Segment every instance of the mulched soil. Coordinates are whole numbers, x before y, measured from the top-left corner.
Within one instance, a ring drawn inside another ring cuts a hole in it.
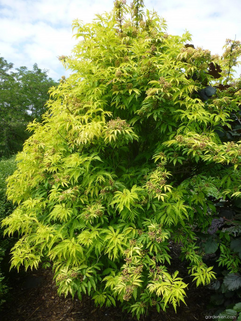
[[[122,311],[121,308],[108,308],[104,307],[100,308],[96,308],[93,301],[89,298],[85,297],[80,301],[69,297],[65,298],[57,294],[57,290],[51,269],[40,269],[36,271],[22,272],[19,274],[13,273],[10,278],[11,284],[11,296],[0,313],[0,320],[3,321],[128,321],[137,319]],[[187,305],[181,304],[176,313],[171,307],[165,312],[158,313],[155,309],[151,310],[148,316],[142,317],[139,321],[193,321],[197,320],[203,321],[213,314],[206,310],[212,293],[208,288],[202,287],[196,288],[195,284],[190,283],[188,288],[186,301]],[[186,268],[179,260],[174,258],[172,264],[175,271],[175,267],[180,271],[180,275],[187,281],[188,276],[185,276]]]

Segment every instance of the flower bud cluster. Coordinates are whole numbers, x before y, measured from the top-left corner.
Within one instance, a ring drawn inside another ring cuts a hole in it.
[[[124,302],[125,301],[129,301],[131,299],[132,295],[133,291],[134,293],[135,286],[131,285],[133,286],[127,286],[126,288],[126,292],[123,297]]]
[[[62,192],[59,198],[60,202],[61,201],[65,200],[64,201],[68,200],[75,201],[76,199],[76,195],[77,197],[78,191],[74,188],[70,188]],[[61,180],[58,178],[56,178],[55,182],[59,182]]]
[[[123,120],[118,117],[117,119],[113,120],[111,120],[107,123],[108,129],[113,130],[122,130],[130,127],[130,125],[125,121],[127,120]]]
[[[126,0],[117,0],[114,2],[114,6],[116,9],[120,9],[122,5],[125,5],[126,4]]]
[[[169,89],[173,87],[172,86],[171,83],[167,82],[164,77],[160,77],[159,80],[159,82],[161,86],[162,87],[164,92],[168,92]]]
[[[117,70],[115,74],[115,76],[119,78],[120,77],[122,76],[122,72],[119,70]]]
[[[97,203],[97,204],[90,205],[86,207],[86,210],[80,215],[87,220],[94,218],[103,216],[104,213],[102,205]]]
[[[157,194],[161,193],[163,189],[164,186],[166,185],[167,181],[168,174],[166,172],[162,171],[163,167],[161,166],[152,174],[149,180],[146,184],[146,189],[147,187],[148,192],[153,193],[153,192]]]
[[[67,56],[62,55],[57,58],[61,61],[63,60],[64,61],[69,57]]]
[[[161,243],[163,241],[162,234],[162,228],[160,224],[156,229],[152,228],[149,229],[148,236],[150,240],[155,241],[158,243]]]
[[[181,53],[178,55],[177,59],[182,61],[191,62],[191,63],[195,60],[199,60],[207,62],[210,60],[211,60],[211,53],[209,50],[205,50],[199,47],[195,48],[197,49],[190,47],[184,47],[181,49]]]
[[[143,265],[141,265],[133,266],[129,265],[122,270],[121,275],[121,279],[126,285],[125,293],[123,297],[123,300],[128,301],[131,299],[133,292],[136,287],[136,285],[133,285],[133,276],[135,275],[139,275],[142,273],[143,269]]]

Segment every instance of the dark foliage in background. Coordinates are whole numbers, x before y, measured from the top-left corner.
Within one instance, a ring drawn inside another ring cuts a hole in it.
[[[53,79],[49,78],[46,71],[42,71],[36,64],[33,66],[33,70],[28,70],[25,66],[14,70],[12,63],[8,63],[4,58],[0,57],[0,158],[4,156],[7,157],[15,154],[22,149],[23,142],[29,137],[29,133],[26,130],[27,124],[35,119],[41,122],[41,115],[46,111],[45,104],[49,97],[48,92],[51,87],[58,84]]]
[[[15,207],[12,202],[7,200],[6,193],[6,178],[13,173],[16,168],[15,158],[13,157],[5,161],[4,159],[0,160],[0,222],[6,217],[12,213]],[[2,270],[3,261],[7,253],[14,244],[15,239],[10,237],[6,238],[3,234],[3,229],[0,228],[0,309],[5,300],[6,300],[6,296],[8,292],[8,288],[5,275],[3,269]]]

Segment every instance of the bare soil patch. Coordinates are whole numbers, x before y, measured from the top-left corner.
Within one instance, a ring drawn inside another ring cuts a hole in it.
[[[11,297],[5,305],[4,310],[0,312],[0,320],[3,321],[124,321],[135,320],[137,319],[124,312],[119,307],[108,308],[104,307],[100,308],[96,308],[93,301],[89,297],[84,297],[82,301],[69,297],[65,298],[57,294],[57,289],[53,277],[52,271],[40,269],[35,271],[24,272],[12,275],[11,280],[12,285],[11,293]],[[141,321],[186,321],[205,320],[206,316],[211,315],[207,310],[208,303],[211,293],[207,288],[203,287],[196,288],[195,284],[190,284],[187,293],[188,296],[186,300],[187,305],[182,304],[178,309],[176,314],[171,307],[165,312],[158,313],[155,309],[150,311],[149,315],[141,318]]]

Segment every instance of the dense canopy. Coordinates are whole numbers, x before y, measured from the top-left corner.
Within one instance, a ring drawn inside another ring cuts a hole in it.
[[[214,56],[207,50],[191,45],[191,36],[187,32],[181,37],[166,34],[166,23],[154,12],[144,11],[142,1],[135,0],[131,7],[117,0],[113,12],[100,15],[89,25],[75,20],[73,27],[79,40],[71,57],[60,57],[66,67],[73,71],[68,79],[63,78],[59,86],[52,90],[43,124],[33,123],[29,127],[34,133],[26,142],[23,151],[17,157],[18,169],[8,180],[8,197],[18,204],[15,211],[3,221],[7,234],[18,232],[21,236],[12,251],[12,267],[37,268],[41,262],[47,265],[52,264],[60,293],[76,295],[80,298],[83,293],[91,295],[97,304],[115,305],[117,301],[138,317],[154,305],[159,309],[165,309],[168,303],[175,308],[184,298],[187,285],[181,277],[170,269],[172,243],[180,246],[182,259],[187,260],[189,273],[197,285],[210,283],[215,277],[215,273],[203,260],[206,243],[219,247],[220,253],[219,263],[231,273],[239,273],[240,258],[231,261],[232,252],[228,251],[228,244],[239,234],[213,226],[214,219],[220,220],[218,203],[232,204],[234,197],[239,197],[241,152],[239,137],[240,123],[241,81],[233,79],[233,70],[241,51],[239,41],[227,41],[223,57]]]

